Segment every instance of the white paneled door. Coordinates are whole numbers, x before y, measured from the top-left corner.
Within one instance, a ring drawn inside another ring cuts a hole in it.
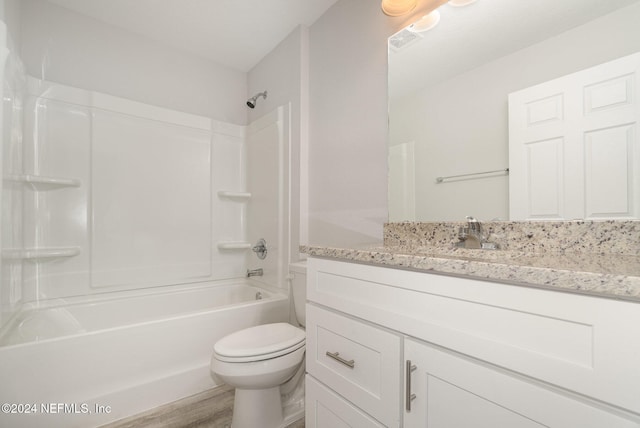
[[[519,91],[509,95],[509,109],[510,219],[515,220],[538,219],[640,219],[640,137],[638,127],[640,116],[640,53],[631,55]]]

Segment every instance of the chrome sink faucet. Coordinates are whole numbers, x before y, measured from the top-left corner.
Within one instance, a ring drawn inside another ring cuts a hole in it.
[[[459,227],[458,236],[459,242],[455,245],[460,248],[473,249],[497,249],[497,245],[486,241],[486,238],[483,232],[481,223],[475,218],[471,216],[466,216],[467,223],[467,227]]]
[[[465,216],[468,223],[468,234],[480,242],[484,240],[482,233],[482,226],[480,222],[475,218],[471,216]]]

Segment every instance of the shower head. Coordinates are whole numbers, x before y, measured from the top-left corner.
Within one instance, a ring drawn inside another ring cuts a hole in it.
[[[250,98],[246,103],[248,107],[252,109],[255,108],[257,99],[262,96],[265,100],[267,97],[267,92],[266,90],[264,91],[259,93]]]

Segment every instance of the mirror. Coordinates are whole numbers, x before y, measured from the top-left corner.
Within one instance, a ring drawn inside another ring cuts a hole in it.
[[[403,29],[389,39],[389,221],[459,221],[469,214],[484,220],[509,220],[508,133],[508,94],[553,79],[640,51],[640,0],[547,0],[525,1],[501,0],[478,0],[462,8],[446,4],[439,8],[440,20],[436,27],[421,33]],[[439,182],[437,177],[450,177]]]

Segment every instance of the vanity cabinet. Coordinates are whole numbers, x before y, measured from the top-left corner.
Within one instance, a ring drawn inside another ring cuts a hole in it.
[[[317,258],[308,261],[307,306],[307,427],[418,427],[441,428],[473,426],[478,427],[640,427],[640,340],[637,331],[640,321],[640,303],[504,284]]]

